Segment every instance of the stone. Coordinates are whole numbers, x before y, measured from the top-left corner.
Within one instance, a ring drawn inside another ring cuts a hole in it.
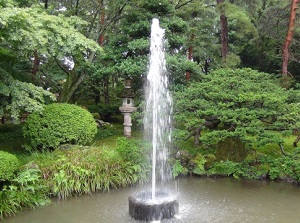
[[[145,191],[147,192],[142,192],[131,195],[128,199],[129,201],[129,212],[130,216],[137,220],[148,221],[155,221],[172,218],[179,212],[179,205],[176,196],[172,196],[167,192],[162,191],[156,192],[156,198],[153,202],[151,199],[151,191]]]

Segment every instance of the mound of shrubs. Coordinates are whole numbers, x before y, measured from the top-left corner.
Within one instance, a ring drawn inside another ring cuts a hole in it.
[[[15,173],[18,168],[19,164],[19,162],[16,156],[10,153],[4,151],[0,151],[0,158],[1,156],[0,163],[0,181],[4,181],[9,180],[13,177]]]
[[[53,103],[55,104],[46,105],[42,112],[35,112],[30,115],[29,116],[24,126],[23,130],[23,134],[27,141],[26,148],[29,149],[37,149],[41,150],[58,148],[57,147],[62,144],[69,144],[86,145],[90,143],[96,135],[97,131],[97,127],[93,117],[90,112],[78,106],[64,103]]]

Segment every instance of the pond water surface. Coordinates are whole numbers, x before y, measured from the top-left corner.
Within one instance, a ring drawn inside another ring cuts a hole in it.
[[[187,177],[176,180],[174,183],[179,193],[179,214],[173,219],[161,221],[164,223],[246,223],[295,223],[300,222],[300,186],[287,183],[263,181],[239,180],[228,178],[216,179]],[[128,213],[128,197],[133,193],[141,190],[141,187],[129,187],[107,192],[70,198],[64,201],[58,201],[54,200],[51,205],[24,212],[7,219],[3,222],[14,223],[136,223],[140,222],[132,219]]]

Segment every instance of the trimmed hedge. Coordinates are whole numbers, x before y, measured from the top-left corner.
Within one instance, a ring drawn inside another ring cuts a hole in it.
[[[61,103],[56,103],[54,104],[46,105],[44,110],[41,112],[35,112],[30,115],[29,116],[25,124],[23,129],[23,133],[24,137],[28,140],[27,148],[32,149],[53,149],[57,147],[62,144],[69,144],[86,145],[92,141],[95,136],[97,132],[97,127],[93,117],[90,112],[78,106],[69,104]]]
[[[19,164],[19,162],[16,156],[10,153],[4,151],[0,151],[0,181],[3,181],[12,179],[14,176],[14,174],[18,168]]]

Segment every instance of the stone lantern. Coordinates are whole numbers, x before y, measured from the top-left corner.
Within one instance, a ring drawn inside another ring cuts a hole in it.
[[[132,81],[129,77],[125,82],[125,87],[123,91],[122,97],[123,99],[123,103],[121,107],[119,107],[119,109],[123,115],[124,117],[124,124],[123,122],[124,130],[124,136],[128,137],[129,139],[132,135],[131,134],[131,125],[132,127],[131,118],[131,113],[135,111],[138,108],[134,107],[134,96],[133,92],[131,88]]]

